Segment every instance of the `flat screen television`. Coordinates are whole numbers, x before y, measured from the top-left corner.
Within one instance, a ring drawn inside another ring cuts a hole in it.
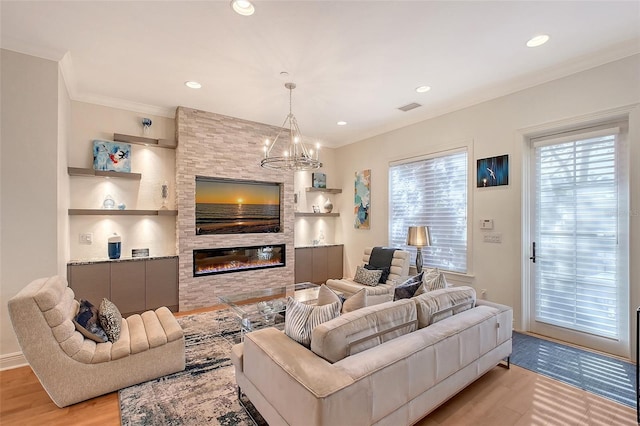
[[[237,180],[196,176],[196,191],[195,196],[196,208],[195,217],[196,235],[219,234],[257,233],[267,233],[280,232],[280,201],[281,183]]]

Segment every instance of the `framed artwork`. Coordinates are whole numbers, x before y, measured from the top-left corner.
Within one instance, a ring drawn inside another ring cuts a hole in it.
[[[313,173],[312,174],[312,186],[315,188],[326,188],[326,175],[323,173],[315,172]]]
[[[354,227],[357,229],[370,229],[370,203],[371,185],[370,187],[371,179],[371,169],[355,172],[355,181],[354,210],[355,218]]]
[[[501,156],[492,157],[477,160],[477,188],[500,186],[509,184],[509,159],[508,155],[503,155]]]
[[[127,172],[131,172],[131,145],[126,143],[98,140],[93,140],[93,148],[94,170],[105,171]]]

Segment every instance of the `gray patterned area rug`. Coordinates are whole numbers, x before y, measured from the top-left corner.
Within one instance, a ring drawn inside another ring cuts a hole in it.
[[[236,389],[234,368],[230,359],[231,346],[239,340],[240,333],[236,317],[228,310],[220,310],[177,318],[185,333],[185,345],[186,367],[184,371],[176,373],[120,390],[119,399],[122,425],[170,425],[174,426],[203,425],[253,425],[252,421],[238,402]]]

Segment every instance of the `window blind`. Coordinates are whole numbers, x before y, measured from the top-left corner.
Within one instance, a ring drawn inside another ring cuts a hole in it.
[[[389,172],[389,202],[390,206],[389,219],[389,244],[394,247],[401,247],[413,253],[411,262],[414,262],[416,249],[406,245],[406,241],[408,226],[429,225],[431,236],[431,246],[423,248],[424,265],[431,267],[437,267],[445,270],[466,273],[467,269],[467,180],[468,173],[467,151],[443,154],[429,158],[397,164],[391,164]]]
[[[535,210],[537,255],[535,286],[535,313],[537,321],[612,338],[618,338],[618,239],[618,186],[616,172],[616,134],[584,138],[577,136],[572,140],[555,143],[547,141],[534,144],[536,160],[536,206]]]

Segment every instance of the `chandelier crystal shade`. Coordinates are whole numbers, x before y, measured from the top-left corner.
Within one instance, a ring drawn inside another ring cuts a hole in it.
[[[264,156],[261,162],[261,167],[270,169],[291,171],[308,170],[312,170],[321,168],[322,164],[319,160],[319,147],[317,146],[315,152],[304,144],[302,135],[295,117],[292,112],[292,90],[296,87],[295,83],[286,83],[285,86],[289,91],[289,101],[290,110],[273,142],[266,140],[264,148]]]

